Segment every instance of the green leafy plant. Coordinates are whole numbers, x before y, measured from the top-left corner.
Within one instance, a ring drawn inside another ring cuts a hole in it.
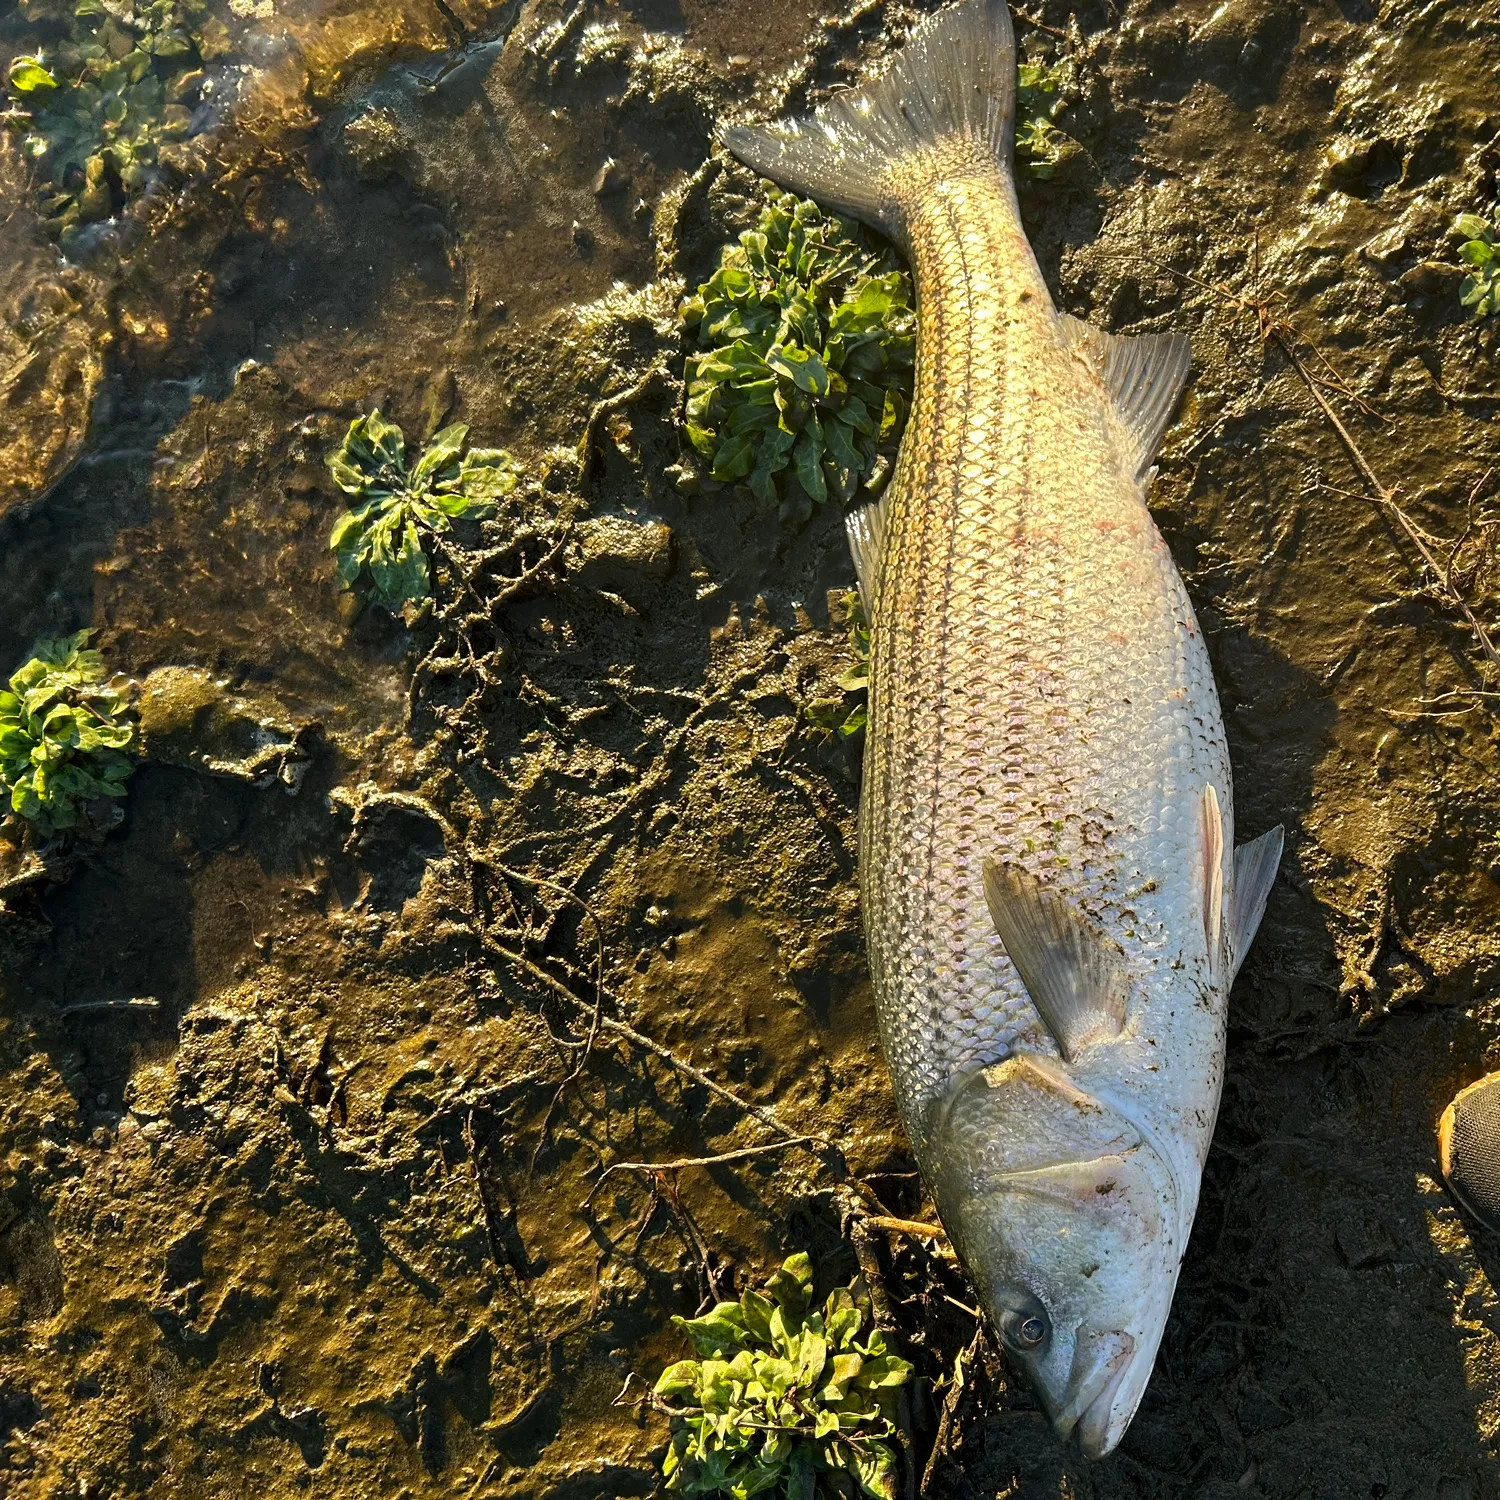
[[[7,68],[11,105],[0,119],[23,135],[23,151],[37,163],[40,185],[39,207],[45,226],[67,249],[84,227],[117,214],[128,200],[143,190],[167,143],[185,137],[191,130],[194,111],[209,87],[203,65],[229,50],[229,27],[210,11],[207,0],[21,0],[20,11],[56,43],[43,50],[14,57]]]
[[[849,639],[852,661],[837,681],[843,697],[816,700],[807,705],[805,711],[808,720],[826,735],[836,734],[841,738],[851,737],[867,726],[867,693],[869,682],[870,632],[862,602],[857,592],[852,590],[843,595],[842,604],[849,626]]]
[[[0,691],[0,784],[8,796],[11,810],[30,821],[44,836],[85,822],[88,803],[122,797],[134,764],[128,752],[136,737],[135,724],[125,715],[121,694],[105,684],[105,667],[100,653],[86,644],[92,632],[85,630],[69,637],[39,641],[31,658],[10,677],[8,691]]]
[[[351,589],[364,585],[372,599],[395,613],[431,597],[429,562],[424,545],[435,534],[448,531],[451,518],[483,516],[518,484],[522,470],[506,450],[466,448],[468,426],[456,423],[435,434],[411,465],[407,463],[402,428],[384,418],[378,409],[353,421],[339,450],[327,462],[337,485],[355,499],[334,525],[329,539],[342,580]]]
[[[761,1293],[747,1290],[737,1302],[719,1302],[704,1318],[675,1318],[699,1357],[669,1365],[655,1384],[658,1406],[672,1417],[672,1438],[663,1469],[667,1490],[687,1496],[780,1495],[789,1500],[865,1496],[893,1500],[897,1493],[895,1452],[891,1446],[900,1387],[911,1377],[912,1365],[888,1352],[883,1334],[871,1325],[869,1302],[846,1287],[832,1292],[819,1312],[812,1307],[812,1267],[805,1253],[790,1256]]]
[[[1016,156],[1034,178],[1042,180],[1051,178],[1072,144],[1071,138],[1057,128],[1053,120],[1065,102],[1059,90],[1065,73],[1058,65],[1022,61],[1018,67],[1015,127]]]
[[[685,434],[716,484],[745,484],[762,502],[778,504],[785,518],[800,522],[831,495],[844,501],[877,488],[896,450],[909,407],[915,351],[911,283],[888,249],[876,249],[857,226],[767,184],[768,202],[755,227],[723,250],[717,272],[682,304],[683,317],[704,352],[688,355]]]
[[[1451,232],[1465,241],[1459,246],[1458,255],[1471,269],[1459,287],[1461,305],[1472,309],[1476,318],[1488,317],[1500,310],[1500,237],[1487,221],[1475,214],[1462,214],[1454,224]]]

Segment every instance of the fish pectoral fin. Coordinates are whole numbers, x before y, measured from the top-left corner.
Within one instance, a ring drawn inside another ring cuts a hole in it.
[[[1118,416],[1130,439],[1130,455],[1138,480],[1146,484],[1157,448],[1178,404],[1191,364],[1191,342],[1179,334],[1127,336],[1109,334],[1065,313],[1060,316],[1065,344],[1088,359],[1111,397]]]
[[[1208,782],[1203,795],[1203,835],[1204,924],[1210,972],[1215,975],[1219,974],[1223,953],[1223,874],[1224,836],[1223,821],[1215,786]]]
[[[1229,938],[1229,965],[1231,981],[1237,974],[1261,921],[1272,884],[1279,867],[1284,841],[1284,830],[1279,826],[1234,851],[1234,886]]]
[[[1120,947],[1066,899],[1016,865],[987,858],[983,868],[984,891],[994,925],[1037,1010],[1067,1060],[1071,1061],[1090,1044],[1118,1036],[1125,1024],[1128,981]]]
[[[857,578],[860,598],[868,620],[871,616],[880,558],[884,540],[885,518],[882,498],[850,510],[845,517],[846,533]]]

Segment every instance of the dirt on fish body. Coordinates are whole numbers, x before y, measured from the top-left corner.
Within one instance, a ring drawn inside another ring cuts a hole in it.
[[[299,125],[121,245],[121,260],[58,273],[83,321],[66,348],[20,306],[32,273],[6,283],[6,319],[39,355],[5,392],[10,430],[38,453],[29,499],[0,521],[6,664],[39,634],[90,623],[122,669],[193,668],[235,705],[324,736],[296,794],[183,762],[138,770],[125,825],[69,883],[7,918],[0,1098],[0,1485],[9,1494],[624,1495],[649,1493],[663,1428],[612,1404],[629,1368],[648,1373],[680,1350],[667,1320],[705,1292],[696,1246],[750,1269],[806,1244],[845,1277],[825,1176],[797,1152],[674,1174],[658,1193],[624,1173],[580,1210],[604,1163],[698,1155],[768,1140],[743,1114],[655,1056],[606,1035],[554,1108],[590,1028],[601,934],[609,1012],[792,1125],[830,1134],[897,1211],[924,1213],[880,1066],[855,904],[855,760],[805,732],[798,705],[829,692],[844,663],[823,600],[851,582],[835,516],[786,537],[748,500],[677,495],[675,299],[749,217],[750,177],[704,161],[716,118],[801,109],[896,45],[915,17],[895,7],[809,21],[805,8],[572,13],[543,7],[464,23],[504,42],[470,62],[441,13],[401,15],[398,60],[381,61],[393,12],[346,11],[375,41],[337,87],[297,86]],[[1119,1455],[1094,1469],[1056,1445],[1024,1390],[980,1382],[932,1494],[1479,1496],[1495,1494],[1500,1381],[1489,1257],[1436,1185],[1432,1125],[1448,1096],[1496,1060],[1496,751],[1488,717],[1444,696],[1471,684],[1472,641],[1372,506],[1304,385],[1235,297],[1270,296],[1380,417],[1333,397],[1375,466],[1430,531],[1456,538],[1494,449],[1493,332],[1459,310],[1447,224],[1495,198],[1493,5],[1041,7],[1023,45],[1066,48],[1078,61],[1068,125],[1088,146],[1054,182],[1021,185],[1023,217],[1058,307],[1118,332],[1190,331],[1200,365],[1151,502],[1184,572],[1221,690],[1242,826],[1288,825],[1290,858],[1232,1002],[1224,1110],[1158,1371]],[[415,435],[451,418],[518,452],[550,483],[474,542],[483,602],[568,532],[559,561],[459,638],[341,614],[325,537],[340,504],[320,461],[356,409],[378,403]],[[950,1307],[915,1351],[927,1376],[970,1330]],[[1495,585],[1473,537],[1457,561],[1482,613]],[[573,445],[596,409],[584,466],[551,450]],[[406,687],[433,644],[411,724]],[[894,1284],[924,1284],[904,1249]],[[5,233],[30,234],[17,196]]]

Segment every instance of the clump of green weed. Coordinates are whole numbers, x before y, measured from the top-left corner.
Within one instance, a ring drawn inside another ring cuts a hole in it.
[[[467,448],[467,425],[456,423],[435,434],[412,464],[408,464],[402,430],[376,410],[352,423],[339,450],[327,462],[335,481],[354,500],[334,525],[328,541],[346,588],[364,590],[371,599],[393,612],[409,612],[431,596],[430,564],[425,547],[434,535],[448,530],[451,518],[481,517],[518,485],[522,472],[516,460],[505,450]]]
[[[211,87],[202,68],[230,47],[229,29],[202,0],[21,0],[20,11],[53,41],[44,51],[13,57],[7,70],[11,104],[0,119],[23,135],[23,152],[37,164],[41,215],[45,226],[67,249],[85,226],[110,218],[145,187],[167,144],[189,135],[195,111]]]
[[[9,678],[8,691],[0,691],[0,786],[8,797],[11,811],[28,820],[44,836],[76,827],[87,818],[90,804],[122,797],[135,764],[128,752],[137,735],[120,693],[105,683],[106,670],[100,653],[86,645],[92,632],[85,630],[71,636],[37,642],[32,657]]]
[[[1462,214],[1454,223],[1452,233],[1462,239],[1458,254],[1471,270],[1460,285],[1460,300],[1462,305],[1472,309],[1476,318],[1488,317],[1500,310],[1500,236],[1486,220],[1475,214]]]
[[[756,225],[723,251],[717,272],[683,303],[682,314],[703,352],[688,355],[685,434],[716,484],[745,484],[763,503],[777,503],[784,518],[800,523],[831,495],[844,502],[877,489],[896,451],[909,408],[914,355],[914,319],[911,284],[888,248],[877,248],[856,225],[766,184],[768,202]]]
[[[1073,144],[1072,139],[1054,125],[1055,117],[1065,102],[1060,90],[1064,77],[1064,68],[1053,64],[1023,61],[1018,65],[1015,124],[1015,151],[1017,161],[1026,167],[1031,176],[1040,180],[1051,178]]]
[[[850,664],[836,682],[842,693],[840,698],[819,699],[807,704],[804,711],[810,723],[825,734],[848,739],[866,727],[868,715],[867,694],[869,683],[870,631],[861,599],[856,591],[845,592],[841,602],[849,624]]]
[[[911,1377],[912,1365],[888,1352],[883,1334],[871,1325],[869,1301],[845,1287],[832,1292],[819,1312],[812,1307],[812,1267],[805,1253],[789,1257],[762,1292],[746,1291],[737,1302],[720,1302],[704,1318],[675,1318],[700,1357],[671,1364],[656,1381],[655,1396],[672,1418],[672,1439],[663,1468],[667,1491],[688,1496],[749,1496],[774,1493],[790,1500],[856,1499],[893,1500],[897,1493],[893,1438],[900,1387]]]

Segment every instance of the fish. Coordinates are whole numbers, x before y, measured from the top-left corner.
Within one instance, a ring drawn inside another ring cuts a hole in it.
[[[1016,68],[1012,21],[1003,0],[965,0],[924,19],[880,74],[798,120],[721,127],[721,142],[753,170],[885,234],[906,257],[915,279],[918,337],[914,399],[890,485],[846,520],[872,641],[858,846],[861,908],[880,1035],[899,1113],[940,1220],[1011,1363],[1025,1375],[1058,1434],[1095,1459],[1115,1449],[1142,1400],[1164,1334],[1223,1088],[1228,992],[1260,922],[1282,852],[1281,828],[1235,850],[1232,772],[1209,655],[1185,586],[1145,503],[1155,455],[1190,372],[1190,342],[1178,332],[1117,336],[1057,311],[1020,219],[1012,158]]]

